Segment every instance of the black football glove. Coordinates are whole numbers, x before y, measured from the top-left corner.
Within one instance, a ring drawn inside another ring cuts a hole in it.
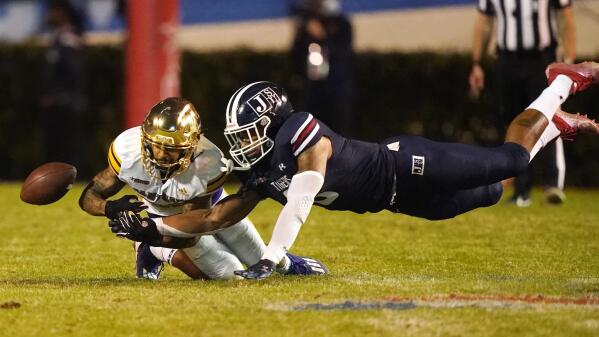
[[[252,279],[259,280],[264,279],[271,276],[275,270],[276,264],[272,261],[267,259],[263,259],[244,270],[240,270],[234,271],[234,274],[242,277],[246,279]]]
[[[147,208],[143,202],[139,201],[135,195],[127,195],[115,200],[110,200],[106,202],[105,208],[104,212],[106,217],[110,219],[115,219],[119,217],[119,212],[127,211],[131,211],[137,213],[142,211]]]
[[[109,221],[109,227],[111,227],[111,231],[120,237],[123,237],[133,241],[147,243],[151,245],[155,245],[160,243],[162,236],[158,230],[154,221],[149,218],[141,218],[141,216],[131,211],[118,212],[119,213],[117,218]]]

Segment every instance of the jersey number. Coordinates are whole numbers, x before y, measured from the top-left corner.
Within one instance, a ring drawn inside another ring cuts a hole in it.
[[[314,203],[324,206],[327,206],[334,202],[339,196],[339,193],[331,191],[324,191],[326,192],[322,192],[317,195],[316,195]]]

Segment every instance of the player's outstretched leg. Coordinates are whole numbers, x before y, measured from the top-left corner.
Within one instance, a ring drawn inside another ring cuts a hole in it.
[[[548,80],[550,84],[534,102],[523,112],[517,116],[509,125],[505,141],[518,144],[525,148],[530,154],[530,160],[546,144],[563,133],[566,137],[583,132],[597,133],[597,124],[583,115],[574,115],[563,112],[560,107],[570,94],[582,91],[599,82],[599,63],[586,62],[574,65],[557,63],[550,65],[547,69]]]
[[[593,62],[584,62],[579,64],[554,63],[548,66],[546,70],[546,75],[548,79],[548,83],[550,84],[560,75],[564,75],[571,79],[573,82],[571,89],[571,94],[585,90],[594,84],[599,83],[599,63]]]

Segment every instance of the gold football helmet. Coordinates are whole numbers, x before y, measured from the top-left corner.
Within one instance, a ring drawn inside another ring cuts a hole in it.
[[[146,116],[141,127],[142,156],[144,167],[150,176],[162,179],[168,179],[186,170],[189,166],[197,144],[201,136],[201,122],[200,117],[194,106],[187,100],[176,97],[170,97],[155,105]]]

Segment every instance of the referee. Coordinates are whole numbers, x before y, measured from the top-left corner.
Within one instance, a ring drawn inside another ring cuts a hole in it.
[[[496,24],[497,70],[502,110],[502,128],[504,129],[512,118],[524,109],[546,86],[545,67],[556,60],[558,48],[558,34],[557,15],[561,15],[559,34],[562,38],[562,50],[564,62],[572,63],[575,58],[575,31],[571,0],[478,0],[478,11],[474,30],[472,54],[472,69],[469,79],[471,94],[477,98],[484,86],[484,71],[480,64],[483,53],[487,50],[490,34]],[[545,196],[548,203],[561,204],[565,198],[563,191],[565,172],[565,164],[562,141],[559,137],[556,141],[546,147],[541,154],[537,166],[542,165],[545,181]],[[530,193],[532,182],[529,171],[515,178],[514,194],[510,200],[520,207],[530,206]]]

